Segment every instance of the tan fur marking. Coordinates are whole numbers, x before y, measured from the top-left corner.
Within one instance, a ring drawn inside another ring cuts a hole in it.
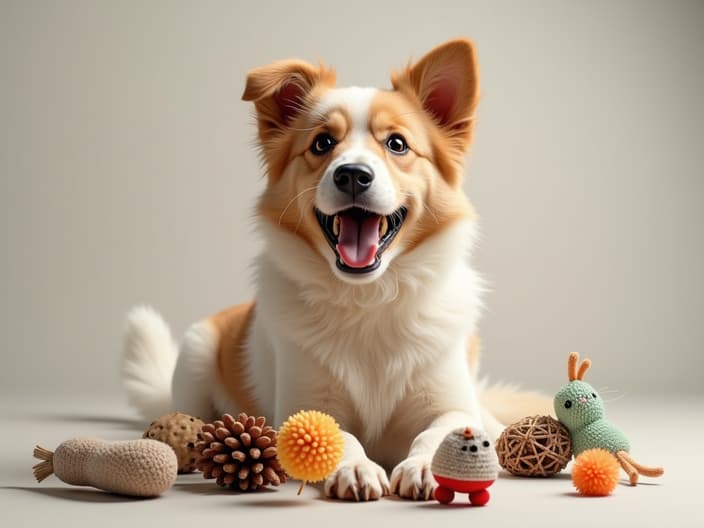
[[[475,109],[479,99],[479,78],[477,60],[472,42],[465,39],[455,39],[436,47],[414,64],[392,74],[392,82],[394,89],[417,101],[424,109],[432,111],[434,106],[432,94],[440,79],[454,79],[457,91],[457,98],[454,105],[440,116],[434,115],[432,120],[445,135],[447,144],[457,153],[465,152],[471,142]]]
[[[462,165],[455,162],[456,153],[447,146],[447,140],[419,105],[406,94],[398,91],[376,93],[370,108],[370,121],[374,139],[382,141],[392,133],[401,133],[408,140],[410,151],[400,157],[384,150],[382,157],[386,163],[395,186],[403,197],[402,203],[408,207],[409,212],[403,228],[391,245],[402,244],[406,251],[411,251],[424,241],[460,219],[468,218],[475,219],[476,215],[461,187]],[[452,167],[452,174],[443,173],[438,167]]]
[[[481,341],[478,336],[474,335],[469,338],[468,345],[468,363],[470,370],[471,375],[475,378],[478,371],[481,349]]]
[[[302,129],[309,114],[308,110],[315,102],[323,91],[335,85],[335,72],[321,64],[316,66],[300,60],[285,60],[253,69],[248,73],[246,86],[242,98],[246,101],[253,101],[256,109],[260,144],[263,157],[266,162],[269,185],[275,183],[289,163],[292,151],[292,139],[296,136],[295,132]],[[289,93],[293,100],[286,99],[287,88],[295,87],[293,94]]]
[[[345,108],[334,108],[326,115],[300,116],[297,126],[287,131],[288,143],[293,155],[270,182],[260,199],[258,212],[264,218],[304,240],[310,248],[316,251],[319,245],[327,245],[313,210],[316,189],[329,163],[334,157],[333,151],[324,156],[316,156],[309,151],[310,145],[318,133],[329,131],[338,142],[336,149],[344,149],[347,145],[346,141],[353,120]],[[325,87],[320,87],[320,92],[324,91]],[[314,99],[319,99],[320,93]]]
[[[343,108],[337,108],[329,114],[326,125],[328,130],[337,141],[340,142],[344,140],[347,134],[352,127],[352,119],[347,110]]]
[[[230,307],[211,317],[210,321],[219,333],[219,341],[217,353],[217,368],[219,377],[228,395],[239,408],[230,410],[234,413],[241,412],[260,416],[260,410],[252,389],[248,384],[246,369],[245,345],[253,314],[254,302]]]

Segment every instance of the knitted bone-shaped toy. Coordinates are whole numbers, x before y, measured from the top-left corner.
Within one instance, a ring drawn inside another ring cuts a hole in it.
[[[604,404],[594,388],[582,379],[591,365],[591,360],[585,359],[579,365],[579,356],[575,351],[569,355],[568,366],[569,383],[560,388],[554,399],[554,408],[559,421],[567,427],[570,433],[574,457],[586,450],[596,448],[604,449],[613,453],[623,469],[629,476],[631,485],[637,485],[639,474],[650,477],[660,477],[664,472],[663,468],[653,468],[644,466],[638,463],[629,455],[630,443],[623,432],[606,420]]]

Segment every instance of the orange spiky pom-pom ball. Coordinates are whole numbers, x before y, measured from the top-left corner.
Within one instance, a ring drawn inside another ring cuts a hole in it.
[[[288,475],[295,479],[305,482],[317,482],[324,479],[335,470],[343,455],[344,441],[339,425],[332,417],[324,413],[316,411],[300,411],[286,420],[279,430],[278,435],[278,457],[281,465]]]
[[[588,496],[607,496],[612,492],[618,483],[620,467],[618,461],[612,453],[603,449],[590,449],[581,453],[575,460],[572,472],[572,477],[574,485],[581,494]]]

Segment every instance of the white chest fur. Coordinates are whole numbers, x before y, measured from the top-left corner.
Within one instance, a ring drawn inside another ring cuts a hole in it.
[[[273,367],[285,368],[287,372],[276,372],[273,382],[277,390],[292,393],[279,395],[283,401],[302,401],[296,393],[313,387],[299,386],[329,377],[329,382],[344,386],[352,407],[365,422],[364,439],[371,442],[380,436],[398,404],[409,391],[413,391],[420,370],[436,370],[449,354],[462,353],[468,336],[474,331],[480,302],[481,280],[464,262],[473,239],[473,225],[463,222],[448,228],[410,253],[397,257],[379,280],[367,285],[346,284],[333,276],[326,262],[310,258],[311,250],[289,235],[267,226],[263,228],[269,250],[258,261],[257,317],[250,345],[252,357],[260,353],[270,357],[269,361],[254,357],[250,363],[255,370]],[[262,379],[263,372],[253,372],[255,379]],[[306,379],[306,373],[312,373],[317,380]],[[457,361],[447,361],[448,367]]]

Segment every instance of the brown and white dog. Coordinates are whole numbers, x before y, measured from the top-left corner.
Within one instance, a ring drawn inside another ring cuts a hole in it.
[[[475,53],[470,41],[459,39],[440,45],[414,64],[392,75],[392,90],[353,87],[336,88],[333,70],[292,59],[251,70],[242,99],[255,102],[259,139],[268,179],[257,208],[260,231],[266,243],[256,262],[257,291],[254,302],[229,308],[189,328],[178,351],[162,318],[150,308],[136,307],[128,317],[123,374],[131,402],[149,419],[173,409],[207,418],[219,413],[243,411],[268,417],[277,425],[299,409],[315,409],[334,415],[345,432],[344,460],[324,485],[326,496],[365,501],[393,492],[405,498],[429,499],[435,485],[429,466],[434,451],[447,432],[465,426],[485,428],[495,438],[502,429],[498,419],[514,419],[543,409],[544,399],[510,391],[499,393],[500,404],[490,411],[480,403],[476,382],[477,344],[475,333],[483,282],[465,260],[475,241],[475,213],[462,189],[464,155],[470,145],[479,90]],[[390,482],[384,468],[392,469]]]

